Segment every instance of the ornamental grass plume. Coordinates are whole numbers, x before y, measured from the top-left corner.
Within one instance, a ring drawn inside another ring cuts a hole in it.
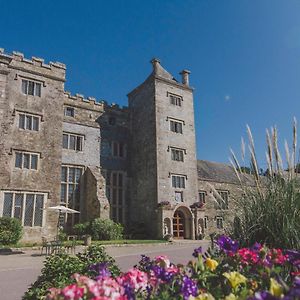
[[[278,145],[278,131],[276,127],[266,130],[266,142],[267,146],[266,155],[266,160],[268,168],[263,175],[260,170],[256,155],[254,140],[250,127],[247,124],[247,131],[249,142],[249,150],[250,174],[246,174],[245,169],[241,167],[236,156],[232,150],[230,160],[239,181],[242,196],[235,200],[236,211],[232,229],[232,235],[239,241],[240,245],[250,245],[256,242],[264,243],[272,247],[281,247],[289,249],[300,249],[300,177],[298,173],[299,169],[297,154],[297,122],[294,118],[292,134],[293,139],[291,149],[286,141],[285,144],[285,155],[286,167],[284,170],[282,157]],[[242,155],[243,164],[246,165],[245,158],[245,144],[242,139]]]

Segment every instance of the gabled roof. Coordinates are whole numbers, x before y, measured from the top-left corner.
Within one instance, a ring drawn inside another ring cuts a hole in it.
[[[197,163],[198,179],[201,180],[211,181],[215,182],[235,184],[239,184],[239,181],[232,166],[222,163],[207,161],[202,160],[198,160]],[[252,176],[247,174],[242,174],[242,176],[246,183],[250,185],[254,184]]]
[[[158,62],[155,64],[155,68],[153,70],[152,74],[159,77],[169,80],[174,81],[178,83],[178,81],[174,78],[172,74],[171,74],[166,70],[163,68],[158,59],[153,59],[152,62]]]

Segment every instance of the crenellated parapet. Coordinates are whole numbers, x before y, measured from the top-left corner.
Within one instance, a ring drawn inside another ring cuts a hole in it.
[[[103,101],[104,106],[104,110],[106,111],[118,113],[128,113],[128,111],[129,111],[127,106],[120,106],[120,105],[115,103],[109,104],[105,101]]]
[[[93,97],[89,97],[85,98],[84,95],[76,93],[75,95],[71,95],[71,93],[67,91],[64,93],[65,99],[64,103],[67,105],[73,106],[76,107],[83,109],[91,110],[101,112],[105,111],[104,110],[104,102],[100,102],[96,100],[97,99]]]
[[[86,109],[88,109],[103,112],[107,112],[124,113],[128,112],[128,107],[126,106],[120,106],[116,103],[108,104],[108,102],[104,100],[97,100],[96,98],[92,97],[85,97],[84,95],[77,93],[73,95],[68,91],[67,90],[64,94],[65,98],[65,104]]]
[[[14,50],[11,54],[5,52],[3,48],[0,48],[0,64],[9,65],[9,68],[29,72],[34,74],[43,76],[62,81],[66,81],[65,80],[66,65],[60,62],[53,62],[45,63],[43,58],[33,57],[31,59],[25,58],[23,53]]]

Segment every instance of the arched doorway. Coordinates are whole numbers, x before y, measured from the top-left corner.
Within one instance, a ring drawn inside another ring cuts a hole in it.
[[[173,222],[173,237],[176,238],[181,239],[185,238],[185,217],[183,212],[178,210],[174,213]]]

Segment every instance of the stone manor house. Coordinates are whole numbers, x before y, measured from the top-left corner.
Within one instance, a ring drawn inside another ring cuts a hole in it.
[[[8,54],[0,48],[0,216],[19,217],[24,227],[23,241],[40,241],[42,237],[52,237],[56,234],[59,214],[55,211],[49,210],[50,206],[63,205],[78,210],[81,214],[68,214],[65,220],[67,227],[71,228],[73,224],[97,218],[109,218],[124,225],[126,232],[142,234],[146,237],[161,238],[168,233],[177,238],[195,239],[213,232],[223,232],[230,221],[230,212],[233,208],[231,199],[239,194],[238,183],[232,168],[223,164],[197,160],[196,155],[193,96],[193,89],[189,84],[189,71],[184,70],[180,73],[182,78],[178,81],[162,67],[158,59],[151,60],[153,71],[145,81],[128,94],[128,107],[121,107],[78,94],[72,95],[64,90],[66,66],[58,62],[46,64],[42,58],[25,59],[23,53],[15,52]],[[219,197],[215,197],[214,190],[219,192]]]

